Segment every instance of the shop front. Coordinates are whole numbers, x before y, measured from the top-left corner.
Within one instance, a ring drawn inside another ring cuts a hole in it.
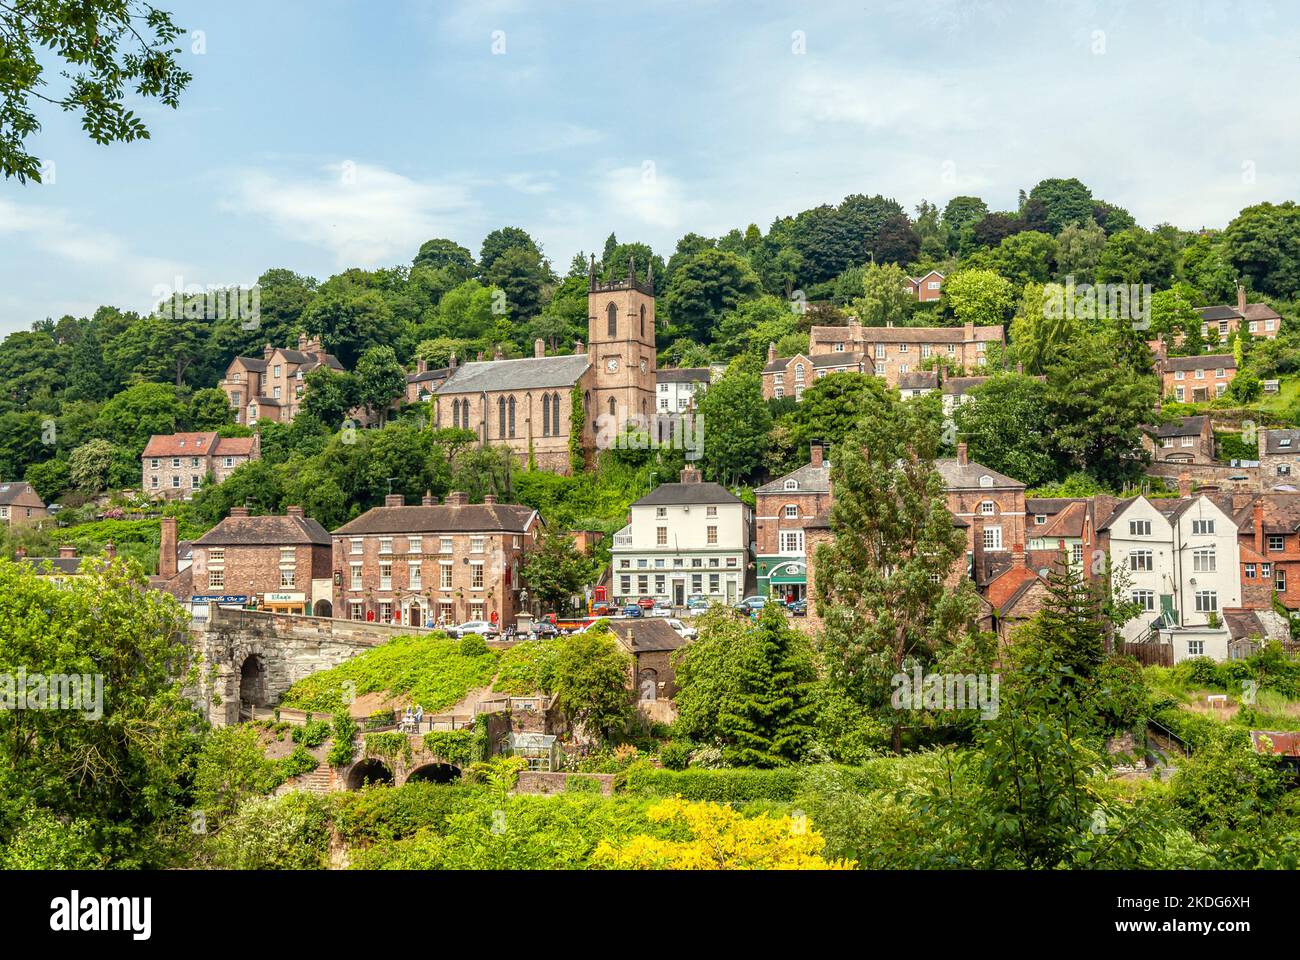
[[[301,615],[307,613],[307,599],[305,594],[301,592],[279,592],[263,594],[260,609],[268,612]]]
[[[791,602],[805,599],[807,591],[807,566],[804,558],[773,558],[766,566],[766,575],[759,578],[759,592],[786,602]]]

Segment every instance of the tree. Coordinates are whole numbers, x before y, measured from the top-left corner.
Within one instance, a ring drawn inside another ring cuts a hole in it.
[[[1044,283],[1052,277],[1059,245],[1047,234],[1032,230],[1024,230],[1004,239],[998,247],[978,259],[1010,281],[1013,287],[1018,289],[1031,282]]]
[[[233,412],[229,397],[220,388],[207,388],[195,392],[190,401],[186,419],[187,426],[194,430],[210,430],[234,423]]]
[[[933,464],[939,441],[937,425],[923,419],[912,406],[899,404],[887,409],[883,415],[864,419],[856,432],[836,448],[830,477],[836,494],[829,516],[834,539],[816,548],[815,604],[826,626],[820,638],[820,652],[828,689],[864,719],[874,712],[892,726],[894,750],[901,750],[901,722],[897,710],[888,710],[890,680],[911,657],[925,663],[961,640],[976,606],[971,581],[963,579],[957,590],[943,587],[965,550],[965,536],[953,523],[943,498],[943,483]]]
[[[526,555],[519,575],[534,597],[550,610],[567,611],[573,597],[580,594],[594,576],[592,560],[578,551],[572,537],[557,528],[546,533],[537,548]]]
[[[944,299],[960,322],[981,325],[994,325],[1003,323],[1013,308],[1013,289],[1010,282],[992,270],[978,269],[963,269],[948,277],[944,284]]]
[[[460,280],[471,278],[477,271],[477,266],[470,251],[454,241],[443,238],[434,238],[423,243],[412,262],[414,267],[425,266],[436,269],[449,267],[461,274]]]
[[[1228,258],[1227,246],[1222,237],[1209,234],[1199,234],[1191,239],[1182,249],[1182,262],[1183,274],[1189,284],[1204,298],[1203,302],[1213,304],[1234,302],[1237,283],[1237,271]]]
[[[1251,288],[1265,294],[1281,298],[1294,298],[1300,295],[1300,207],[1292,200],[1281,204],[1263,203],[1245,208],[1226,228],[1223,238],[1227,259],[1248,281]]]
[[[837,447],[853,435],[864,418],[888,416],[894,401],[890,389],[882,379],[873,375],[854,372],[840,372],[812,380],[789,419],[790,435],[799,463],[806,463],[812,441],[817,441],[829,447]]]
[[[54,501],[73,486],[68,461],[57,457],[46,461],[28,466],[22,478],[33,487],[42,500],[48,503]]]
[[[746,261],[737,255],[712,249],[706,249],[684,261],[673,273],[665,294],[664,304],[673,325],[702,343],[713,340],[721,317],[744,301],[758,295],[760,287],[758,279]]]
[[[345,367],[352,368],[362,353],[370,346],[395,343],[400,332],[389,305],[378,291],[341,284],[337,289],[319,294],[302,315],[302,327],[307,334],[319,338],[326,349],[334,353]]]
[[[816,708],[814,685],[816,677],[811,648],[803,634],[789,626],[784,612],[775,604],[768,604],[754,624],[724,608],[710,613],[701,623],[700,638],[682,650],[676,664],[679,691],[676,697],[679,713],[676,729],[691,740],[720,746],[725,761],[732,765],[770,767],[799,761],[813,737]]]
[[[114,445],[103,439],[93,439],[75,449],[72,453],[69,462],[69,478],[76,487],[89,494],[96,494],[107,487],[115,455]]]
[[[1046,179],[1038,183],[1029,193],[1029,199],[1038,201],[1043,205],[1046,222],[1052,234],[1056,235],[1069,225],[1092,220],[1094,205],[1090,189],[1076,178],[1064,179]]]
[[[94,0],[70,5],[60,0],[15,0],[0,7],[0,36],[4,36],[5,56],[0,69],[0,169],[6,177],[42,182],[41,161],[27,151],[26,141],[42,127],[31,105],[32,98],[80,115],[82,128],[98,144],[149,139],[149,129],[125,104],[128,86],[136,94],[174,108],[191,77],[176,61],[180,50],[170,45],[185,32],[172,22],[171,15],[142,0]],[[49,96],[46,70],[57,62],[67,90]]]
[[[202,721],[182,688],[198,679],[190,664],[188,616],[172,596],[150,589],[139,564],[121,559],[106,564],[86,559],[80,576],[59,584],[24,566],[0,560],[0,621],[8,625],[0,634],[0,662],[9,675],[24,667],[29,678],[90,675],[91,680],[75,709],[0,709],[0,773],[6,798],[17,798],[68,821],[84,821],[92,827],[95,848],[118,868],[169,866],[159,832],[181,811],[180,802],[195,730]],[[13,826],[0,811],[0,848],[7,847]]]
[[[1149,284],[1157,288],[1167,287],[1172,281],[1175,267],[1175,255],[1171,245],[1163,236],[1134,227],[1111,235],[1099,260],[1096,274],[1098,283]]]
[[[633,713],[630,686],[633,662],[607,630],[588,630],[561,638],[555,661],[552,691],[555,701],[571,725],[579,725],[589,734],[605,740],[624,728]]]
[[[520,228],[508,226],[491,231],[484,239],[480,250],[479,265],[481,273],[485,276],[499,257],[511,249],[521,249],[540,255],[540,249],[527,232]]]
[[[1053,452],[1047,417],[1047,385],[1034,377],[1013,373],[999,373],[969,392],[970,400],[957,405],[954,417],[959,434],[969,445],[972,459],[1034,488],[1059,477],[1059,468]]]
[[[1063,283],[1067,277],[1073,277],[1076,283],[1093,283],[1096,268],[1106,244],[1106,234],[1103,228],[1090,220],[1085,222],[1069,224],[1057,236],[1057,275]]]
[[[872,252],[877,263],[907,264],[915,261],[920,254],[921,240],[906,214],[899,214],[888,219],[880,226]]]
[[[993,212],[986,215],[969,227],[971,246],[996,247],[1007,237],[1028,227],[1019,217],[1004,212]],[[963,247],[963,253],[967,252]]]
[[[1085,470],[1109,485],[1119,488],[1139,470],[1144,462],[1140,426],[1150,420],[1158,392],[1156,377],[1115,361],[1121,349],[1116,332],[1079,337],[1068,346],[1060,360],[1047,369],[1049,424],[1055,445],[1074,468]]]
[[[151,435],[175,433],[187,410],[179,400],[174,386],[166,383],[138,383],[118,393],[100,409],[95,428],[97,433],[105,438],[128,447],[142,449]]]
[[[1022,364],[1026,373],[1038,375],[1057,359],[1068,344],[1087,329],[1087,323],[1068,307],[1062,291],[1058,288],[1050,295],[1041,283],[1028,283],[1024,287],[1020,308],[1011,326],[1011,354],[1018,363]]]
[[[300,410],[301,414],[315,419],[324,424],[336,427],[342,423],[352,409],[361,403],[359,383],[354,375],[323,365],[308,372],[304,378],[304,393]]]
[[[483,270],[485,282],[505,292],[505,312],[522,323],[536,317],[540,310],[543,288],[550,274],[537,250],[523,247],[512,247],[504,251],[492,261],[492,265]]]
[[[697,408],[704,432],[703,466],[708,475],[722,483],[735,483],[755,473],[763,465],[768,433],[771,428],[771,415],[762,396],[761,374],[733,369],[711,385],[698,400]]]
[[[867,326],[885,326],[890,323],[901,324],[907,319],[915,305],[915,298],[908,292],[906,271],[899,266],[892,264],[872,264],[862,269],[859,297],[853,301],[853,309],[861,323]]]
[[[377,414],[381,427],[386,418],[388,409],[394,399],[404,396],[406,382],[404,370],[398,361],[391,346],[374,346],[367,349],[359,358],[354,376],[357,387],[357,400],[373,414]]]
[[[77,400],[96,401],[105,399],[113,393],[116,383],[104,359],[102,343],[97,324],[89,323],[74,347],[67,389],[64,396],[66,400]]]

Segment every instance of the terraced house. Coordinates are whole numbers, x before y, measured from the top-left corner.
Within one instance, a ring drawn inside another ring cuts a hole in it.
[[[1236,364],[1233,355],[1210,355],[1166,358],[1158,361],[1158,369],[1161,377],[1163,395],[1179,402],[1202,402],[1222,396],[1236,375]]]
[[[521,608],[520,566],[526,552],[534,546],[541,532],[541,517],[530,506],[499,504],[494,496],[486,496],[482,504],[472,506],[464,492],[451,492],[440,505],[427,493],[420,505],[405,505],[402,495],[389,495],[383,507],[375,507],[332,532],[334,616],[352,619],[419,625],[488,620],[501,626],[514,623]]]
[[[1300,610],[1300,493],[1234,494],[1220,501],[1223,508],[1231,511],[1239,533],[1242,597],[1242,605],[1249,609],[1272,610],[1274,598],[1289,610]]]
[[[246,461],[260,458],[260,436],[222,438],[214,431],[152,436],[142,454],[142,490],[151,497],[165,499],[189,499],[198,491],[209,473],[217,484],[224,480]]]
[[[830,462],[824,460],[824,447],[819,443],[813,443],[808,464],[755,489],[755,534],[757,593],[783,598],[804,599],[807,591],[807,549],[805,528],[831,508]]]
[[[897,386],[901,375],[920,370],[942,359],[949,367],[970,373],[979,373],[985,365],[988,344],[1005,344],[1005,331],[1002,325],[978,326],[968,323],[961,327],[897,327],[891,324],[881,327],[864,327],[858,320],[852,320],[845,326],[813,326],[810,335],[810,356],[817,357],[826,354],[861,353],[871,362],[873,373],[884,378],[890,386]]]
[[[776,346],[773,342],[768,348],[768,360],[762,374],[762,387],[765,400],[792,396],[797,401],[802,399],[803,391],[814,382],[832,373],[845,372],[872,373],[873,369],[869,361],[859,352],[842,352],[817,355],[801,354],[786,358],[778,358]]]

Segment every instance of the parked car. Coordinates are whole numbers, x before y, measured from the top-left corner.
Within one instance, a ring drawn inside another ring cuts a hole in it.
[[[477,621],[467,621],[461,624],[448,627],[446,631],[450,637],[460,638],[468,634],[477,634],[486,637],[493,637],[497,635],[498,631],[495,625],[487,621],[475,620]]]
[[[660,617],[671,617],[673,612],[671,607],[665,605],[657,604],[652,608],[645,611],[647,616]]]
[[[750,611],[754,611],[761,610],[769,601],[768,597],[760,595],[755,595],[745,598],[737,604],[737,609],[742,609]]]
[[[623,616],[630,618],[641,618],[643,615],[643,610],[637,603],[632,603],[625,606],[623,610]]]
[[[678,619],[674,618],[669,618],[667,622],[669,626],[685,639],[695,639],[699,633],[695,627],[688,626]]]
[[[636,602],[642,609],[647,610],[651,609],[656,606],[656,601],[653,597],[647,596],[643,596]]]
[[[710,605],[710,601],[704,596],[693,596],[687,599],[686,609],[690,611],[705,611],[709,609]]]
[[[793,616],[806,616],[807,612],[807,599],[799,599],[788,605],[788,609]]]

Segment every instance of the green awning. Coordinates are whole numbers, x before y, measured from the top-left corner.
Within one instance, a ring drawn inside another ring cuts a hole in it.
[[[784,563],[773,567],[769,574],[768,578],[769,584],[806,584],[806,564],[801,561]]]

